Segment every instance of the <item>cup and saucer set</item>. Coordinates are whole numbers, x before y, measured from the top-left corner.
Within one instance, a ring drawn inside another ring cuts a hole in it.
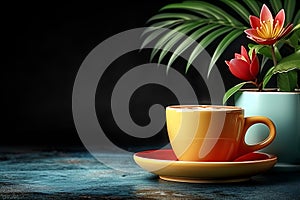
[[[166,122],[169,140],[171,145],[170,149],[149,150],[136,153],[133,156],[136,163],[142,168],[147,171],[157,175],[163,180],[180,182],[199,183],[222,183],[247,181],[253,176],[263,173],[273,168],[277,161],[278,156],[258,151],[270,145],[275,138],[276,132],[276,128],[273,122],[269,118],[262,116],[245,117],[243,108],[232,106],[202,105],[175,105],[166,107]],[[245,137],[248,129],[254,124],[263,124],[268,127],[269,133],[267,137],[258,143],[252,144],[245,143]]]

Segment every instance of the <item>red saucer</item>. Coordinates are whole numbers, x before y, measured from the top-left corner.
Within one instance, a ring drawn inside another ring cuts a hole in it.
[[[273,167],[277,161],[277,156],[259,152],[255,152],[242,156],[231,162],[206,162],[184,161],[178,161],[174,153],[171,149],[163,149],[161,150],[151,150],[135,153],[134,158],[135,162],[143,169],[157,175],[164,180],[181,182],[200,183],[212,183],[237,182],[249,180],[253,176],[265,172]]]
[[[136,157],[137,156],[150,159],[163,160],[174,161],[178,161],[178,160],[172,149],[162,149],[160,150],[150,150],[136,153]],[[271,156],[271,155],[259,152],[253,152],[242,156],[234,160],[233,162],[252,161],[264,160],[272,157]]]

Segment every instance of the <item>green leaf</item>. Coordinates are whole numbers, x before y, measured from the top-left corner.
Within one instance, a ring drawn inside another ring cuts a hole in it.
[[[263,79],[263,84],[262,88],[264,89],[271,78],[274,74],[274,68],[276,67],[271,67],[267,72]]]
[[[164,45],[174,37],[177,33],[182,31],[183,30],[188,26],[191,24],[189,23],[185,23],[178,26],[171,30],[167,31],[167,33],[161,37],[155,45],[151,54],[151,56],[150,60],[153,60],[154,56],[161,50],[162,50]]]
[[[252,57],[252,55],[254,49],[257,54],[260,54],[267,58],[272,59],[272,54],[271,50],[272,51],[270,46],[268,45],[263,45],[249,44],[248,46],[250,50],[249,51],[249,56]],[[277,47],[275,45],[275,56],[277,61],[281,60],[282,58],[282,57]],[[261,65],[261,70],[263,66],[264,65]]]
[[[223,19],[227,21],[229,23],[227,24],[242,25],[242,23],[237,20],[233,17],[220,8],[210,3],[202,1],[185,1],[181,3],[176,3],[167,5],[160,10],[161,11],[168,9],[184,9],[190,12],[195,12],[200,14],[208,18],[210,18],[212,17],[216,19]]]
[[[278,73],[277,78],[277,84],[281,91],[292,91],[296,88],[297,84],[297,70],[300,70],[300,50],[298,50],[298,51],[282,59],[276,66],[273,72],[274,74],[277,73]]]
[[[186,68],[186,72],[187,72],[190,66],[200,53],[213,41],[219,37],[227,32],[231,31],[232,29],[233,28],[224,27],[219,29],[218,29],[212,32],[204,38],[201,41],[195,48],[191,54],[188,61]]]
[[[219,45],[216,52],[214,53],[211,64],[211,68],[232,41],[238,37],[246,27],[237,18],[232,16],[221,8],[212,3],[205,1],[185,1],[181,3],[175,3],[169,4],[160,9],[161,12],[170,11],[165,13],[159,13],[148,20],[148,22],[153,22],[161,20],[165,20],[167,22],[159,22],[152,25],[158,27],[171,28],[176,31],[164,33],[163,30],[147,29],[144,34],[153,31],[145,40],[141,46],[144,47],[151,42],[158,38],[159,38],[155,45],[151,54],[151,60],[160,52],[158,62],[161,62],[166,56],[168,51],[178,45],[174,52],[169,60],[167,68],[168,69],[175,59],[189,47],[193,42],[189,40],[182,41],[182,37],[175,33],[175,32],[181,32],[184,34],[192,35],[199,30],[201,30],[205,33],[197,32],[201,36],[196,36],[198,40],[204,34],[208,34],[199,42],[203,47],[197,46],[191,54],[186,69],[187,71],[189,67],[189,61],[193,61],[202,51],[206,47],[223,34],[230,31],[235,30],[231,37],[227,35],[226,39],[221,40],[223,46]],[[235,10],[248,22],[248,17],[249,11],[240,3],[233,5],[233,2],[224,2]],[[189,23],[200,20],[204,23],[202,27],[198,26],[197,31],[192,30],[188,30],[184,27],[186,23]],[[222,32],[208,32],[220,26],[222,26],[222,28],[217,29]],[[187,47],[180,44],[182,42],[186,43]],[[256,3],[251,3],[252,8]],[[176,23],[172,22],[176,19]]]
[[[186,34],[194,29],[195,29],[202,25],[203,24],[199,23],[197,21],[195,22],[187,23],[187,26],[180,31],[181,32],[175,35],[167,42],[163,48],[163,50],[160,55],[159,58],[158,63],[162,63],[161,62],[165,56],[172,48],[176,43],[180,42],[180,41]],[[168,68],[167,69],[168,71]]]
[[[225,104],[229,98],[242,88],[245,84],[249,83],[253,83],[250,81],[246,81],[248,82],[243,82],[238,84],[231,88],[224,94],[223,99],[223,103],[225,106]]]
[[[274,73],[283,73],[288,72],[292,70],[296,69],[300,70],[300,60],[290,60],[292,61],[279,62],[281,63],[277,65],[274,71]]]
[[[207,77],[209,77],[211,71],[216,62],[221,55],[225,50],[232,42],[233,41],[244,32],[241,30],[236,29],[231,32],[224,37],[217,47],[213,55],[210,63],[208,69]]]
[[[298,30],[295,29],[295,31],[293,33],[287,41],[289,45],[293,47],[293,48],[297,50],[300,49],[300,29],[296,29]],[[299,26],[300,28],[300,24],[298,24]]]
[[[222,2],[226,4],[234,10],[247,22],[249,21],[249,16],[250,14],[247,9],[246,9],[237,1],[231,1],[225,0],[221,0]]]
[[[257,55],[258,53],[263,55],[269,58],[272,58],[271,48],[270,46],[262,45],[249,44],[248,46],[249,48],[249,56],[252,57],[253,49]]]
[[[193,44],[201,37],[207,33],[221,26],[217,24],[209,24],[207,25],[202,27],[198,29],[194,32],[179,45],[173,53],[171,57],[168,62],[167,68],[171,68],[170,67],[176,59],[179,56],[187,49]]]
[[[243,0],[248,7],[250,8],[253,13],[253,15],[258,16],[260,15],[260,6],[259,6],[257,1],[251,0]]]
[[[272,58],[271,53],[271,48],[268,48],[268,46],[261,45],[255,44],[248,44],[249,52],[249,56],[252,57],[253,50],[254,50],[256,54],[261,52],[259,51],[263,48],[267,48],[270,52],[264,52],[267,54],[265,55],[264,56]]]
[[[212,14],[208,12],[204,12],[206,11],[200,8],[202,7],[198,8],[195,8],[192,6],[186,4],[186,2],[181,2],[183,3],[177,3],[169,4],[163,7],[158,11],[162,12],[160,11],[171,10],[182,10],[180,9],[187,11],[187,12],[191,12],[203,15],[206,18],[212,18],[212,17],[216,19],[216,17]]]
[[[294,18],[293,22],[294,26],[295,24],[299,24],[300,22],[300,10],[298,10]]]
[[[141,49],[145,48],[146,46],[147,45],[154,40],[160,35],[168,29],[160,28],[158,29],[157,29],[150,34],[150,35],[145,38],[141,46]]]
[[[154,24],[150,27],[149,27],[141,34],[141,38],[142,37],[146,34],[150,32],[153,32],[146,37],[141,46],[141,50],[143,48],[151,42],[157,38],[164,32],[173,26],[177,25],[182,21],[180,20],[168,20],[170,21],[166,21]]]
[[[171,30],[171,29],[164,35],[160,37],[160,38],[155,45],[151,54],[150,60],[153,60],[154,56],[162,49],[163,49],[163,46],[168,42],[179,32],[180,32],[188,26],[190,26],[191,23],[198,27],[203,25],[206,24],[207,24],[208,20],[206,19],[200,19],[196,21],[189,21],[183,24],[179,25]]]
[[[168,20],[160,22],[155,23],[153,24],[144,31],[141,36],[143,36],[148,33],[151,32],[152,32],[158,29],[163,28],[170,28],[174,26],[180,24],[178,23],[183,23],[183,20],[179,20],[181,19],[177,20]]]
[[[261,66],[260,71],[262,71],[262,70],[265,66],[267,62],[269,59],[268,57],[264,56],[263,57],[261,61],[260,68]]]
[[[282,57],[279,50],[280,47],[274,46],[275,57],[278,62],[282,59]],[[278,44],[278,46],[279,46],[279,45]]]
[[[297,24],[296,24],[292,30],[293,31],[297,31],[295,30],[299,31],[300,27],[300,23],[299,23]]]
[[[277,83],[280,90],[281,91],[287,92],[294,91],[294,90],[297,86],[297,71],[295,70],[290,71],[285,73],[282,73],[278,74],[277,79]]]
[[[162,13],[155,15],[148,20],[147,23],[152,22],[150,21],[161,20],[175,19],[179,20],[177,19],[186,20],[192,20],[199,19],[199,16],[197,16],[185,13]]]
[[[296,5],[296,0],[285,0],[284,2],[285,18],[286,22],[291,22],[294,14],[294,12]]]
[[[292,70],[296,69],[300,70],[300,50],[298,50],[298,51],[282,59],[276,66],[274,70],[274,73],[283,73],[288,72]]]
[[[270,0],[270,3],[274,12],[274,13],[278,13],[280,9],[282,9],[283,8],[282,3],[280,0]]]

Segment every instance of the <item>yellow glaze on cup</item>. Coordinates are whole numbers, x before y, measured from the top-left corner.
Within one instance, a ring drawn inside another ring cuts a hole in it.
[[[244,110],[238,107],[230,106],[212,106],[189,105],[185,106],[169,106],[166,110],[166,120],[168,133],[171,145],[178,159],[184,161],[231,161],[240,156],[253,151],[258,150],[266,146],[272,142],[275,136],[275,127],[271,120],[265,117],[252,117],[244,118]],[[244,140],[247,129],[255,123],[265,123],[270,129],[270,135],[262,142],[254,145],[247,145]]]

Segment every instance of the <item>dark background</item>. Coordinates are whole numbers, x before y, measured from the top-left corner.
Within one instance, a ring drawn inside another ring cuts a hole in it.
[[[146,21],[158,12],[161,7],[172,2],[182,2],[173,0],[159,1],[139,0],[141,1],[99,1],[95,3],[85,1],[65,3],[57,3],[45,2],[36,4],[24,3],[10,6],[6,19],[9,25],[7,29],[11,43],[14,44],[13,55],[9,65],[5,66],[5,80],[4,110],[7,110],[0,145],[5,146],[24,146],[28,145],[39,146],[78,146],[82,145],[75,128],[72,115],[72,90],[77,71],[85,58],[93,48],[106,39],[113,35],[129,29],[146,26]],[[224,82],[227,89],[239,82],[228,71],[224,64],[220,62],[218,66],[223,74]],[[239,51],[241,41],[239,40],[231,47],[232,51],[227,52],[220,60],[229,59],[233,56],[233,51]],[[207,51],[211,52],[215,47],[209,47]],[[202,99],[204,103],[209,103],[209,99]],[[148,59],[146,51],[145,55]]]
[[[5,111],[7,108],[7,114],[1,139],[0,144],[8,146],[13,145],[40,145],[57,146],[82,145],[74,125],[72,113],[72,91],[75,78],[80,65],[93,48],[106,39],[113,35],[129,29],[145,26],[148,19],[155,14],[160,8],[168,3],[177,1],[110,1],[55,3],[50,2],[32,3],[22,3],[10,6],[7,15],[9,36],[13,36],[12,41],[14,45],[12,64],[5,68],[9,75],[4,77],[5,85]]]

